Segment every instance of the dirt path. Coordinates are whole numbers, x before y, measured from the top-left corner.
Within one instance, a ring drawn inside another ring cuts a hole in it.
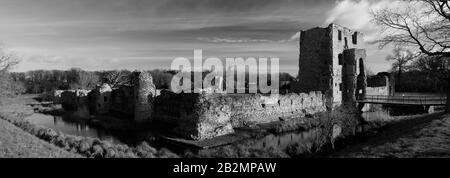
[[[72,157],[81,157],[77,154],[71,153],[59,148],[40,139],[30,134],[15,126],[7,121],[0,119],[0,157],[11,157],[15,158],[19,157],[32,158],[44,158],[65,157],[63,158]],[[31,96],[26,96],[15,99],[0,98],[0,117],[5,117],[17,119],[20,119],[28,114],[32,113],[33,111],[31,107],[27,107],[26,104],[34,101]]]
[[[433,115],[422,116],[397,122],[389,125],[382,129],[379,133],[374,136],[362,139],[358,139],[357,142],[351,143],[339,149],[334,153],[329,156],[332,157],[400,157],[404,158],[423,157],[450,157],[450,115],[436,114],[431,114]]]

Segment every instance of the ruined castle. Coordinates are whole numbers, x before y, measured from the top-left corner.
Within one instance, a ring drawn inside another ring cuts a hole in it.
[[[132,117],[137,122],[157,121],[178,125],[173,131],[182,137],[197,140],[202,140],[233,133],[235,128],[289,119],[299,119],[305,116],[332,110],[343,105],[355,107],[357,99],[364,96],[368,90],[365,63],[366,55],[364,48],[363,35],[360,33],[335,24],[331,24],[326,28],[315,28],[301,32],[300,42],[299,69],[298,79],[292,83],[290,92],[275,97],[258,94],[190,93],[183,93],[177,94],[170,91],[162,91],[158,95],[151,76],[148,72],[133,72],[131,84],[112,89],[106,83],[89,92],[63,92],[58,100],[66,108],[75,108],[87,105],[91,114],[121,113]],[[390,88],[387,81],[385,86],[369,89],[374,92],[380,91],[387,95]]]
[[[71,90],[62,92],[58,91],[54,92],[60,97],[55,97],[55,103],[61,103],[64,109],[69,110],[86,110],[89,115],[98,115],[112,113],[112,112],[133,118],[134,121],[139,122],[151,121],[153,110],[153,102],[157,94],[156,88],[154,84],[151,75],[147,72],[136,71],[132,73],[130,85],[123,85],[113,89],[106,83],[96,86],[96,88],[90,91],[88,90]]]

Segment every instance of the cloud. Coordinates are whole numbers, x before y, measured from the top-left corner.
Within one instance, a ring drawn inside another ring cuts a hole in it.
[[[37,55],[33,55],[35,56],[31,56],[25,57],[25,61],[27,62],[34,63],[43,63],[52,64],[63,63],[67,62],[67,58],[65,58],[61,56],[51,56]]]
[[[351,0],[341,0],[343,1],[338,1],[336,2],[336,6],[328,13],[328,17],[325,22],[325,24],[328,24],[333,22],[348,26],[354,29],[360,29],[366,25],[367,25],[370,16],[369,14],[370,2],[366,0],[357,1]]]
[[[399,8],[404,7],[403,1],[396,0],[390,1],[392,0],[338,0],[333,9],[328,13],[323,25],[325,26],[331,23],[336,23],[361,32],[364,34],[364,40],[367,42],[373,41],[379,38],[380,34],[380,28],[373,23],[372,22],[371,12],[373,12],[387,7],[392,8]],[[376,72],[388,70],[389,66],[384,59],[391,51],[391,47],[387,47],[383,50],[379,50],[375,45],[366,45],[368,67]]]
[[[198,40],[207,42],[218,43],[254,43],[269,42],[273,42],[273,41],[265,39],[259,39],[241,38],[219,38],[215,37],[213,38],[199,37]]]
[[[291,35],[291,38],[287,41],[295,41],[299,39],[300,39],[300,32],[295,33],[292,37]]]
[[[326,19],[325,13],[333,7],[334,2],[329,0],[185,0],[50,0],[39,1],[19,0],[13,1],[1,0],[0,19],[2,23],[0,30],[0,40],[17,49],[18,54],[24,56],[22,62],[16,71],[23,71],[35,69],[66,69],[72,67],[79,67],[87,69],[125,68],[129,69],[144,68],[168,68],[174,56],[181,56],[192,55],[192,48],[200,48],[205,50],[205,54],[213,56],[228,56],[239,55],[243,56],[276,55],[283,57],[283,61],[295,63],[298,61],[298,47],[292,44],[298,40],[298,30],[308,29],[321,23]],[[284,66],[295,66],[290,63]]]
[[[336,2],[336,6],[330,11],[324,25],[331,23],[335,23],[343,25],[352,29],[358,30],[364,33],[366,41],[372,41],[377,37],[378,27],[374,25],[371,21],[371,12],[375,11],[384,7],[391,7],[399,2],[395,1],[385,0],[377,0],[373,1],[365,0],[341,0]]]
[[[297,32],[288,39],[274,40],[265,39],[261,39],[241,38],[221,38],[215,37],[211,38],[205,37],[198,37],[197,40],[206,42],[215,43],[284,43],[289,42],[298,41],[300,37],[300,32]]]
[[[181,0],[183,1],[175,0],[164,0],[156,6],[157,14],[165,16],[168,15],[172,16],[175,15],[180,16],[187,15],[216,16],[223,17],[223,14],[229,15],[238,15],[245,18],[249,15],[254,16],[261,16],[273,14],[281,15],[280,14],[290,15],[300,13],[309,10],[313,7],[323,6],[329,4],[329,0],[253,0]]]

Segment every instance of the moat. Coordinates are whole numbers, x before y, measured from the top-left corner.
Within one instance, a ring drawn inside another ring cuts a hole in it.
[[[39,125],[59,131],[65,134],[87,137],[97,138],[117,144],[123,144],[134,145],[140,141],[144,140],[144,136],[152,135],[152,131],[123,131],[107,129],[97,126],[87,119],[86,121],[80,120],[76,121],[71,119],[69,115],[61,116],[56,116],[44,114],[36,113],[31,116],[26,118],[26,120],[33,124]]]
[[[181,154],[187,151],[190,151],[203,154],[209,154],[209,152],[219,148],[231,145],[246,145],[250,144],[252,148],[264,149],[275,148],[279,150],[285,150],[294,145],[309,143],[319,137],[321,130],[317,128],[313,128],[308,130],[301,130],[282,133],[270,133],[265,135],[242,137],[236,136],[235,141],[218,146],[214,146],[209,149],[204,149],[196,148],[186,145],[169,142],[162,138],[161,130],[149,129],[114,129],[102,127],[98,122],[102,122],[98,118],[80,119],[75,117],[73,112],[66,112],[60,115],[55,115],[36,113],[24,119],[33,124],[50,128],[58,132],[62,132],[63,134],[95,138],[117,144],[125,144],[131,146],[135,146],[144,141],[157,148],[168,148],[177,153]],[[362,115],[365,119],[369,119],[372,117],[378,117],[378,113],[375,112],[371,113],[365,113]],[[246,135],[238,131],[237,135]]]

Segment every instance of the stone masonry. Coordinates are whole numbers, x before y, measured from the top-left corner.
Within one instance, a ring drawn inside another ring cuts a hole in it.
[[[152,76],[147,72],[135,72],[131,75],[133,76],[132,80],[132,84],[134,87],[135,104],[134,107],[134,120],[138,122],[149,121],[151,120],[153,111],[153,101],[156,96],[156,88],[153,82]]]
[[[112,90],[110,86],[108,84],[104,83],[98,86],[88,94],[90,103],[89,102],[90,108],[90,113],[93,114],[105,114],[109,112],[110,112],[111,101],[111,94]]]
[[[381,72],[374,76],[367,77],[367,81],[368,85],[366,89],[367,90],[366,94],[369,95],[386,95],[393,96],[395,92],[394,88],[395,82],[388,72]]]
[[[341,105],[342,103],[343,90],[345,83],[343,83],[343,76],[342,76],[344,61],[344,51],[350,49],[354,49],[364,48],[363,37],[362,33],[354,31],[336,24],[331,24],[327,27],[323,28],[319,27],[304,31],[301,31],[300,41],[299,70],[298,78],[291,86],[291,91],[296,92],[322,91],[327,96],[327,107],[331,109]]]
[[[54,103],[61,103],[64,109],[75,111],[83,107],[89,107],[89,114],[93,115],[102,114],[107,114],[113,112],[120,113],[133,118],[134,121],[139,122],[146,122],[151,121],[153,110],[153,101],[156,96],[156,89],[151,76],[148,72],[133,72],[131,78],[131,85],[124,85],[113,89],[107,84],[101,84],[91,91],[87,90],[70,90],[62,92],[54,92],[61,95],[60,99],[55,95]]]
[[[223,135],[229,134],[234,132],[234,128],[247,127],[252,125],[266,123],[283,120],[292,117],[300,117],[326,111],[325,98],[321,92],[299,93],[301,94],[292,93],[284,95],[272,96],[266,96],[257,94],[177,94],[166,91],[156,98],[155,105],[155,114],[158,121],[179,125],[175,130],[180,136],[191,139],[200,140],[212,138]]]
[[[356,103],[357,99],[360,99],[365,96],[366,92],[367,83],[366,78],[364,62],[366,57],[366,51],[363,49],[349,49],[344,51],[344,56],[342,78],[343,83],[342,90],[342,104],[352,107],[356,107]]]

